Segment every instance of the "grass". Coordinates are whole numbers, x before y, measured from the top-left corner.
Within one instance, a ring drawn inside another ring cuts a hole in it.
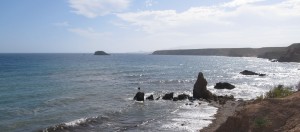
[[[261,100],[269,98],[281,98],[291,95],[293,92],[291,87],[286,87],[283,85],[279,85],[275,87],[266,93],[264,97],[263,95],[257,97],[256,100]]]
[[[270,122],[266,119],[261,117],[259,117],[254,120],[255,126],[259,128],[267,126],[269,123]]]

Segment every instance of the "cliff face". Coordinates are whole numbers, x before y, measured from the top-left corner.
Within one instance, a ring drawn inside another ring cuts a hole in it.
[[[162,50],[156,51],[151,54],[156,55],[197,55],[214,56],[222,56],[241,57],[257,57],[257,56],[267,52],[274,51],[281,51],[285,49],[285,47],[268,47],[264,48],[225,48],[207,49],[194,49],[176,50]]]
[[[300,43],[297,43],[293,44],[288,47],[287,48],[286,52],[281,56],[278,59],[279,62],[300,62]]]

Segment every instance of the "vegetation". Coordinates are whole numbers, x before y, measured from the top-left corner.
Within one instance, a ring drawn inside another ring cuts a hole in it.
[[[254,120],[255,126],[255,127],[259,127],[259,128],[267,126],[269,123],[270,122],[266,119],[261,117],[259,117]]]
[[[300,91],[300,81],[297,86],[298,91]]]
[[[262,95],[257,97],[256,100],[262,100],[268,98],[281,98],[291,95],[293,92],[291,87],[284,87],[284,85],[279,85],[275,87],[265,94],[265,96]],[[298,88],[299,90],[299,85]],[[300,86],[300,83],[299,84]]]

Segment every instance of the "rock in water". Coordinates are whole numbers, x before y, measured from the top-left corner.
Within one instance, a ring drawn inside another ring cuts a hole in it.
[[[193,98],[200,99],[200,98],[207,99],[211,99],[212,95],[212,94],[209,90],[208,92],[206,85],[207,87],[207,82],[205,78],[204,77],[202,72],[199,72],[197,80],[195,84],[194,85],[193,94]]]
[[[164,95],[162,99],[165,100],[172,100],[173,98],[173,94],[175,93],[171,92],[173,93],[168,93]]]
[[[184,94],[180,94],[179,96],[178,94],[178,100],[184,100],[189,98],[189,95]]]
[[[221,82],[217,83],[214,87],[216,89],[229,89],[230,90],[235,88],[235,86],[229,83],[225,82]]]
[[[136,93],[136,94],[134,98],[134,100],[139,101],[144,101],[144,93],[143,92],[140,92]]]
[[[245,75],[253,75],[266,76],[266,74],[262,74],[256,73],[252,71],[245,70],[241,72],[240,73],[240,74]]]
[[[154,100],[154,99],[153,95],[148,96],[146,99],[149,100]]]
[[[107,52],[101,51],[97,51],[93,54],[96,55],[110,55],[106,53]]]

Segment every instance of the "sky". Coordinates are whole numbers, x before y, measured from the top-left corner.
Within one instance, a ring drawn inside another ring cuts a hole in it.
[[[262,47],[276,47],[287,46],[293,43],[300,42],[300,0],[1,0],[0,9],[0,53],[92,53],[97,50],[101,50],[112,53],[151,52],[156,50],[169,49],[214,48],[226,48],[249,47],[255,48]]]

